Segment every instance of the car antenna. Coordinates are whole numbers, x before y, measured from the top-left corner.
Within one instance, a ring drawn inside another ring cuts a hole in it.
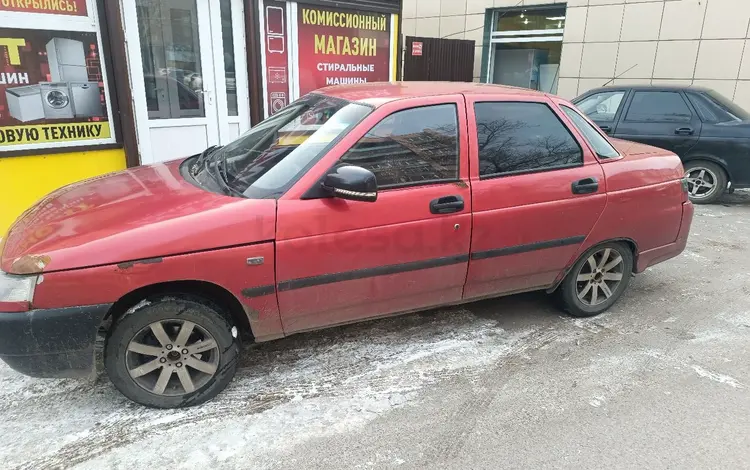
[[[602,87],[604,87],[608,85],[610,83],[619,78],[623,75],[631,70],[637,66],[638,65],[636,62],[636,64],[624,71],[620,74],[615,77],[614,77],[602,85]]]

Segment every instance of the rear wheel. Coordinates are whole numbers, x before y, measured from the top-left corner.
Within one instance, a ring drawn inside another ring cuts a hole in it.
[[[564,310],[573,316],[582,317],[588,317],[600,314],[607,310],[618,300],[629,284],[633,266],[633,255],[629,247],[621,243],[607,243],[591,249],[576,263],[564,280],[557,292],[558,297]]]
[[[688,184],[689,197],[692,202],[698,204],[708,204],[716,202],[723,194],[726,189],[728,183],[728,179],[725,171],[719,166],[714,163],[705,161],[693,161],[685,164],[685,174]]]
[[[224,389],[234,376],[239,350],[238,344],[232,332],[233,327],[226,318],[213,308],[195,301],[171,298],[158,300],[120,319],[115,325],[108,339],[105,351],[105,366],[111,381],[125,396],[142,405],[160,408],[172,408],[196,405],[211,399]]]

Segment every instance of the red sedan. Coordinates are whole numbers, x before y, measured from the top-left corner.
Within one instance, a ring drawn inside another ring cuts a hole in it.
[[[331,87],[303,97],[225,147],[213,148],[186,160],[131,169],[59,189],[24,214],[0,242],[0,358],[20,372],[37,377],[87,376],[95,369],[94,345],[98,337],[105,340],[104,363],[111,381],[127,397],[145,405],[165,408],[199,404],[218,394],[233,379],[241,341],[267,341],[303,331],[538,289],[556,295],[562,308],[574,316],[593,316],[610,308],[627,288],[631,275],[679,254],[685,247],[693,215],[680,158],[665,150],[606,137],[570,103],[550,95],[522,89],[465,83],[398,83]]]

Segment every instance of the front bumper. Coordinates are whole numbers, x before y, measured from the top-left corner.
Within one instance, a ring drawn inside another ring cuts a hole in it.
[[[90,375],[94,370],[94,347],[99,326],[112,304],[103,304],[90,306],[37,310],[18,312],[0,313],[0,358],[16,371],[34,377],[56,378],[67,377],[82,377]]]

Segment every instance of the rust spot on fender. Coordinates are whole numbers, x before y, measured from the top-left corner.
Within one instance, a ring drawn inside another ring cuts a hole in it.
[[[46,255],[25,255],[15,260],[11,267],[11,273],[20,275],[37,274],[42,273],[44,269],[51,261],[51,257]]]
[[[467,183],[461,180],[459,182],[458,180],[455,184],[457,187],[465,189],[469,187]]]
[[[159,257],[155,258],[150,258],[139,260],[125,262],[117,264],[117,267],[122,270],[127,270],[138,264],[157,264],[163,262],[163,258]]]

